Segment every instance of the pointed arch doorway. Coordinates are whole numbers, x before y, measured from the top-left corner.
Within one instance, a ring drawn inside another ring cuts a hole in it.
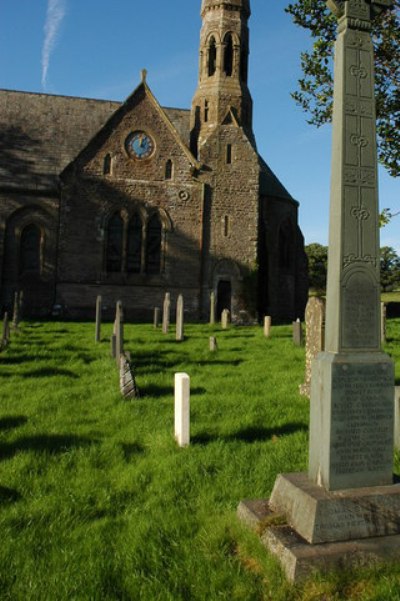
[[[223,310],[227,308],[231,314],[232,310],[232,288],[231,281],[222,279],[218,281],[217,290],[217,319],[220,319]]]

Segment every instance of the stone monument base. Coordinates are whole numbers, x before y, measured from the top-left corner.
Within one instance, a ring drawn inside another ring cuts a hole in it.
[[[247,500],[240,503],[238,509],[239,518],[258,533],[266,547],[279,558],[288,579],[293,582],[309,576],[316,570],[339,569],[346,567],[356,567],[384,560],[388,561],[400,558],[400,485],[363,488],[330,492],[312,483],[304,473],[282,475],[278,476],[270,500]]]

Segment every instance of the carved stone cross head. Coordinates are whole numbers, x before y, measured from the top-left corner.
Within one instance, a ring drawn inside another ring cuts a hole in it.
[[[346,14],[346,6],[345,8],[346,1],[357,6],[355,7],[367,9],[370,5],[371,11],[371,18],[392,7],[393,5],[393,0],[327,0],[327,5],[335,15],[338,19]]]

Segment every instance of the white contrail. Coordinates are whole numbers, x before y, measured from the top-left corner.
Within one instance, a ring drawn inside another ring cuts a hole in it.
[[[61,23],[65,15],[66,9],[66,0],[48,0],[46,20],[44,28],[44,32],[45,36],[42,51],[42,87],[46,89],[50,57],[57,41],[57,37]]]

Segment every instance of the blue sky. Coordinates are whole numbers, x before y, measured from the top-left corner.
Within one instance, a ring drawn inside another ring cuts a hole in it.
[[[0,88],[76,96],[121,100],[128,96],[140,81],[140,69],[147,68],[149,86],[163,106],[189,108],[197,80],[201,0],[57,0],[0,0]],[[252,14],[250,21],[250,69],[249,86],[254,100],[254,129],[259,151],[293,196],[300,202],[299,221],[307,243],[316,242],[327,244],[328,230],[331,131],[329,126],[317,129],[307,124],[305,115],[289,96],[300,74],[300,51],[310,47],[308,33],[295,26],[283,10],[290,0],[251,0]],[[380,205],[400,212],[399,183],[380,169]],[[398,234],[400,219],[398,215],[391,224],[381,230],[381,245],[394,246],[400,253],[400,238]]]

